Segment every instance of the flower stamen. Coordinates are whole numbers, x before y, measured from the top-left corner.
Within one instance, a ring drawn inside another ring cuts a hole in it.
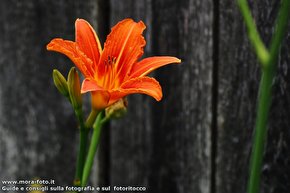
[[[111,89],[112,85],[113,87],[112,82],[115,78],[114,75],[115,77],[115,66],[117,58],[115,56],[111,56],[109,55],[107,59],[104,64],[105,64],[105,68],[106,74],[104,77],[104,84],[105,84],[104,86],[109,88],[110,87]]]

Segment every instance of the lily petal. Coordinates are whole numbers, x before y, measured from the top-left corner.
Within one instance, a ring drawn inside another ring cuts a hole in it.
[[[96,71],[97,66],[96,65],[98,64],[102,49],[99,39],[91,25],[85,20],[81,19],[77,19],[75,23],[75,29],[76,43],[77,43],[79,47],[83,52],[85,54],[93,61],[94,68]]]
[[[100,87],[94,79],[92,79],[87,78],[82,82],[81,91],[82,94],[87,92],[100,90],[104,90],[101,86]]]
[[[90,65],[91,67],[93,62],[80,50],[75,42],[70,41],[61,39],[62,38],[54,38],[47,46],[47,50],[52,51],[58,52],[63,54],[67,56],[77,67],[86,77],[92,77],[94,76],[94,72],[93,71],[90,67]]]
[[[130,71],[132,66],[143,53],[143,47],[145,46],[146,42],[142,34],[142,33],[146,27],[142,21],[137,23],[130,19],[125,19],[117,24],[114,28],[113,26],[111,33],[108,35],[101,58],[98,71],[100,76],[104,75],[105,71],[105,65],[108,64],[114,65],[115,73],[115,77],[119,77],[118,78],[121,83],[125,76]]]
[[[86,78],[88,79],[86,79],[83,81],[81,91],[82,94],[87,92],[91,92],[91,97],[92,105],[94,109],[103,109],[107,107],[110,99],[110,93],[106,90],[99,86],[95,80]]]
[[[131,70],[131,72],[129,76],[131,78],[140,77],[144,76],[148,74],[154,70],[165,65],[173,63],[180,63],[181,61],[181,60],[175,57],[165,56],[158,56],[154,57],[150,57],[146,58],[135,64],[134,65]]]
[[[106,108],[108,106],[110,98],[110,93],[108,91],[104,90],[97,90],[99,91],[95,91],[91,92],[91,96],[92,104],[93,108],[99,110]]]
[[[162,89],[158,81],[157,82],[154,78],[146,77],[139,77],[137,78],[131,79],[122,84],[120,89],[115,90],[110,93],[111,97],[110,100],[110,104],[111,104],[121,98],[127,96],[127,95],[136,93],[145,94],[155,98],[155,100],[160,101],[162,97]]]

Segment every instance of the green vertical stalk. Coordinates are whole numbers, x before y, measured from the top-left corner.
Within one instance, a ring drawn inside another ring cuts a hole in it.
[[[95,121],[97,116],[99,113],[99,111],[92,108],[92,109],[85,123],[85,125],[87,128],[91,128],[93,125]]]
[[[262,65],[265,65],[267,62],[269,58],[269,54],[267,49],[264,44],[261,38],[251,15],[251,14],[247,0],[238,0],[237,2],[242,14],[245,23],[247,27],[248,33],[248,37],[251,43],[255,50],[257,56]]]
[[[80,126],[80,138],[78,154],[77,161],[76,171],[74,183],[75,186],[80,186],[83,172],[84,162],[85,164],[85,159],[87,148],[88,132],[89,132],[85,125],[82,112],[80,111],[82,110],[75,110],[75,113],[78,119]]]
[[[93,109],[90,114],[85,123],[85,120],[84,122],[83,114],[81,109],[75,109],[75,115],[77,116],[79,124],[80,124],[80,139],[78,153],[76,171],[74,183],[75,186],[80,186],[81,184],[83,173],[84,166],[87,153],[88,137],[89,132],[89,128],[91,128],[93,123],[97,116],[99,112]]]
[[[290,14],[290,0],[282,0],[282,1],[278,16],[276,23],[275,30],[276,30],[271,41],[270,47],[269,52],[270,50],[270,55],[269,64],[276,65],[274,64],[278,61],[277,60],[282,41],[286,33],[287,25],[289,20]]]
[[[248,35],[250,40],[252,44],[255,49],[257,57],[262,65],[262,78],[260,84],[258,102],[256,124],[255,123],[254,142],[251,156],[250,165],[250,175],[248,183],[247,193],[258,193],[259,189],[263,157],[264,148],[267,135],[267,125],[270,107],[272,99],[272,84],[274,76],[276,72],[276,65],[279,52],[282,42],[284,36],[286,31],[287,25],[288,19],[289,21],[290,0],[282,0],[282,2],[278,15],[275,28],[276,30],[272,38],[269,51],[266,48],[263,43],[257,30],[250,12],[249,7],[246,0],[238,0],[238,4],[239,6],[248,30]]]
[[[85,162],[83,173],[82,177],[81,186],[85,186],[87,184],[88,180],[93,164],[94,159],[97,149],[99,142],[101,130],[102,124],[103,126],[104,121],[102,121],[103,116],[100,112],[93,126],[93,132],[90,145],[88,152],[87,158]]]
[[[272,87],[272,83],[274,75],[274,70],[270,69],[265,69],[262,74],[262,78],[260,84],[258,103],[258,109],[254,137],[254,142],[253,147],[250,164],[250,176],[248,184],[248,193],[255,193],[259,192],[260,179],[261,173],[262,164],[264,148],[267,134],[267,123],[268,117],[272,96],[271,97]]]

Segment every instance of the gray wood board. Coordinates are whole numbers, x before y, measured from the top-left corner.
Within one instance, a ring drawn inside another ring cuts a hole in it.
[[[245,193],[246,187],[253,130],[256,113],[256,103],[260,78],[260,68],[246,35],[246,29],[235,1],[227,0],[221,1],[181,0],[135,1],[137,0],[85,1],[12,0],[2,2],[0,16],[1,25],[0,30],[0,168],[0,180],[27,179],[38,177],[45,179],[55,179],[58,184],[70,184],[74,176],[78,139],[77,125],[70,105],[57,91],[53,84],[51,76],[52,69],[57,68],[66,75],[72,64],[65,56],[46,51],[45,46],[54,37],[74,40],[74,22],[77,17],[87,19],[96,29],[103,43],[108,29],[124,18],[131,17],[136,21],[143,20],[147,27],[145,34],[146,42],[145,57],[157,55],[172,55],[182,59],[182,64],[164,67],[151,74],[159,81],[163,89],[164,99],[160,102],[156,102],[151,97],[143,95],[129,96],[128,114],[122,119],[113,121],[103,130],[102,141],[98,159],[91,177],[91,184],[98,185],[147,186],[147,192],[190,193]],[[289,111],[290,107],[289,68],[290,57],[289,50],[290,35],[288,26],[288,34],[281,49],[277,74],[273,83],[273,103],[271,109],[267,144],[264,156],[262,184],[262,192],[279,193],[289,192],[290,158]],[[273,26],[279,5],[279,0],[256,1],[250,0],[250,5],[259,30],[268,46],[273,30]],[[86,112],[90,109],[86,105]]]
[[[112,121],[110,132],[111,139],[110,144],[110,183],[112,186],[117,185],[127,185],[144,186],[148,187],[148,182],[150,173],[152,170],[150,166],[150,161],[152,158],[152,121],[151,106],[155,104],[154,100],[147,96],[141,95],[134,95],[128,97],[129,106],[127,115],[121,119]],[[145,55],[151,55],[152,48],[151,47],[151,16],[152,18],[151,9],[151,0],[143,1],[126,0],[121,2],[117,0],[110,1],[111,9],[111,26],[114,26],[118,22],[126,18],[131,18],[137,21],[142,20],[147,27],[144,34],[146,40]]]
[[[52,77],[52,69],[57,68],[66,75],[69,69],[73,64],[62,55],[46,51],[46,45],[52,38],[59,37],[74,40],[74,22],[76,18],[81,17],[88,19],[94,18],[96,14],[96,5],[95,1],[50,1],[46,0],[36,1],[29,0],[25,1],[12,0],[2,2],[1,7],[0,20],[1,22],[0,67],[0,149],[1,155],[0,160],[1,180],[12,180],[21,179],[28,180],[38,177],[42,179],[55,179],[55,182],[60,185],[71,185],[74,177],[78,139],[77,124],[74,117],[72,109],[67,101],[57,91],[53,84]]]
[[[129,111],[127,117],[123,120],[114,121],[111,130],[111,184],[142,185],[146,186],[149,192],[209,192],[210,188],[211,136],[211,123],[212,55],[212,2],[206,1],[138,1],[126,1],[126,3],[113,0],[111,2],[112,24],[126,17],[131,17],[137,20],[142,19],[147,26],[146,38],[147,42],[146,55],[173,55],[181,58],[183,62],[180,66],[170,66],[157,70],[154,74],[163,87],[164,97],[162,101],[157,103],[147,96],[135,96],[129,97]]]

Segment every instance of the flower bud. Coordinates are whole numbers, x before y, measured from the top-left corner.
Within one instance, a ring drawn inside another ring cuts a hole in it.
[[[78,73],[75,68],[76,67],[72,67],[68,75],[68,80],[67,85],[68,83],[68,89],[71,101],[72,104],[74,109],[78,109],[81,108],[82,104],[81,89],[80,85],[80,81]]]
[[[69,95],[68,86],[65,78],[58,70],[54,69],[53,72],[53,80],[56,87],[60,93],[66,97],[70,98],[69,97]]]
[[[126,98],[123,98],[114,103],[110,106],[105,109],[105,114],[107,118],[112,118],[114,119],[123,117],[127,112],[127,107],[128,103]]]

